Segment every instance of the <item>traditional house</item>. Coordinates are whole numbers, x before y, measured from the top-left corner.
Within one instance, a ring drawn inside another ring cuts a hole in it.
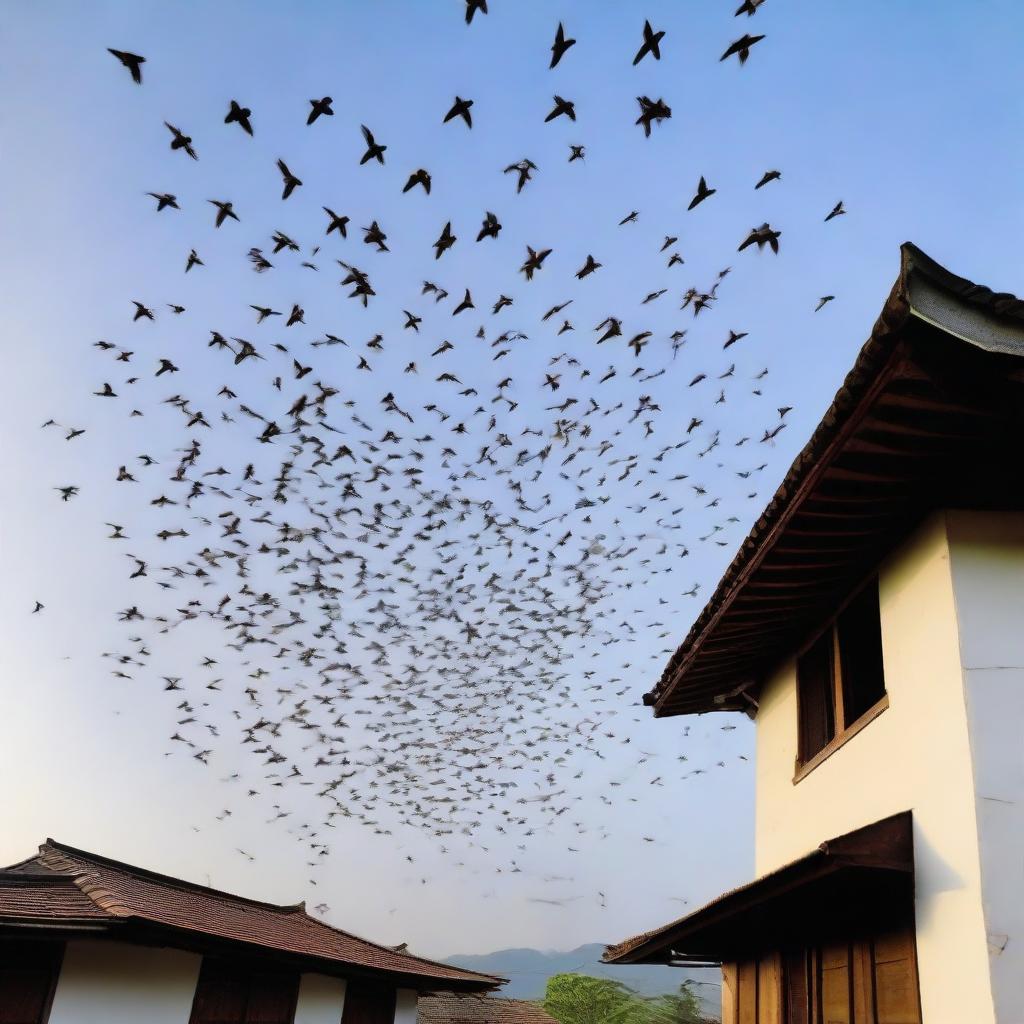
[[[658,716],[744,710],[756,720],[756,880],[678,920],[608,949],[605,959],[617,963],[722,963],[725,1024],[1020,1024],[1024,1019],[1024,463],[1024,302],[959,279],[907,244],[898,280],[849,376],[646,702]]]
[[[484,995],[446,993],[424,996],[419,1000],[417,1012],[417,1024],[559,1024],[543,1008],[539,1003],[527,1000],[495,997]]]
[[[499,987],[503,979],[444,965],[353,936],[310,917],[303,907],[263,903],[148,871],[48,840],[34,857],[0,871],[0,1024],[416,1024],[418,994],[426,991],[483,992]]]

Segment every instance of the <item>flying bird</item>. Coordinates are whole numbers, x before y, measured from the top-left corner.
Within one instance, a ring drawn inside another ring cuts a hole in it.
[[[559,21],[554,41],[551,47],[552,55],[549,69],[555,68],[569,49],[576,44],[577,40],[573,38],[567,39],[564,32],[563,24]]]
[[[141,65],[146,62],[146,58],[142,56],[125,51],[118,50],[113,48],[108,48],[108,52],[117,58],[124,67],[130,71],[133,81],[137,84],[142,84],[142,74]]]
[[[286,200],[291,195],[295,188],[300,186],[304,183],[291,172],[283,160],[278,158],[276,162],[277,167],[282,176],[283,182],[282,200]]]
[[[320,116],[334,116],[332,105],[333,99],[329,96],[325,96],[319,99],[310,99],[309,101],[311,108],[306,121],[307,126],[312,125]]]
[[[240,106],[236,100],[232,99],[229,106],[229,110],[224,119],[224,124],[237,123],[249,136],[253,136],[253,130],[250,118],[252,113],[249,108]]]
[[[194,160],[198,159],[195,151],[192,146],[192,138],[184,134],[176,127],[165,121],[164,120],[165,127],[171,132],[173,137],[169,147],[173,150],[181,149],[190,157]]]
[[[384,156],[387,146],[383,145],[377,143],[371,131],[365,125],[361,125],[361,130],[367,147],[360,161],[360,165],[367,163],[370,159],[375,159],[382,165],[385,163]]]
[[[643,28],[643,41],[633,60],[633,66],[637,65],[643,58],[649,54],[656,60],[661,60],[660,43],[666,34],[664,30],[654,31],[649,21],[645,20]]]
[[[717,191],[716,189],[708,187],[704,176],[700,176],[696,192],[689,204],[687,209],[691,211],[697,206]]]
[[[825,223],[836,217],[844,215],[847,213],[843,205],[842,200],[839,200],[825,218]]]
[[[443,119],[443,123],[447,123],[457,117],[461,117],[469,128],[472,128],[472,118],[470,109],[475,101],[464,99],[456,95],[455,99],[451,107],[445,115]]]
[[[772,181],[777,180],[781,178],[781,172],[777,170],[767,170],[755,186],[755,190],[761,188]]]
[[[739,62],[741,65],[745,63],[749,57],[750,48],[765,37],[763,34],[754,36],[745,33],[742,37],[732,43],[720,57],[720,62],[725,60],[732,55],[738,55]]]

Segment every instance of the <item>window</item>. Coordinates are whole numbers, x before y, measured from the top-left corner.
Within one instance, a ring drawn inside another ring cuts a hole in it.
[[[255,962],[235,961],[206,958],[203,962],[194,1000],[190,1024],[293,1024],[299,981],[298,974]]]
[[[30,942],[0,942],[0,1024],[45,1024],[48,1018],[59,971],[63,948],[59,945]]]
[[[837,617],[797,660],[798,706],[798,768],[814,760],[815,764],[846,740],[884,706],[886,694],[883,670],[877,576],[852,598]]]

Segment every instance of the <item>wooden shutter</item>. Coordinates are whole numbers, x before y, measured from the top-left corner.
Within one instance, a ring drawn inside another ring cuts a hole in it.
[[[777,954],[771,954],[761,958],[758,963],[757,995],[758,1001],[757,1024],[782,1024],[782,976],[781,957]]]
[[[63,947],[44,943],[2,943],[0,947],[0,1024],[46,1024],[59,972]]]
[[[194,1000],[190,1024],[293,1024],[299,979],[295,972],[284,972],[251,962],[237,962],[214,959],[204,959]]]
[[[828,629],[798,660],[799,757],[802,762],[811,758],[834,738],[836,729],[833,689],[833,633]]]
[[[346,986],[342,1019],[342,1024],[394,1024],[396,1001],[396,989],[351,981]]]
[[[245,1024],[246,990],[246,975],[239,967],[220,960],[204,959],[201,969],[194,1000],[190,1024]]]
[[[873,945],[875,996],[877,1024],[921,1024],[914,932],[912,926],[890,931],[877,936]]]
[[[737,963],[724,963],[722,967],[722,1024],[738,1024],[737,1014],[738,1010],[738,976]]]
[[[820,962],[821,1024],[861,1024],[853,1019],[851,1003],[851,979],[850,948],[847,943],[827,945],[821,949]]]

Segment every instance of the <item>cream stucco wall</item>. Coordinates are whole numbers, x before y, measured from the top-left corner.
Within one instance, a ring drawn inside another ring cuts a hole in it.
[[[294,1024],[340,1024],[344,1004],[345,988],[345,980],[316,974],[302,974],[300,981],[300,985],[294,1020]]]
[[[948,517],[952,572],[959,628],[961,659],[973,760],[981,865],[983,904],[989,949],[992,991],[999,1024],[1024,1023],[1024,514],[951,512]]]
[[[395,1020],[395,1024],[416,1024],[418,996],[416,990],[399,989],[397,993]]]
[[[793,783],[797,743],[795,665],[785,664],[763,688],[757,722],[756,870],[760,875],[814,849],[821,841],[910,808],[914,815],[917,941],[923,1017],[926,1024],[991,1024],[995,1021],[986,946],[975,796],[945,514],[935,514],[880,567],[880,599],[884,668],[890,707],[799,783]]]
[[[152,948],[100,941],[72,941],[67,944],[48,1024],[185,1024],[189,1019],[201,962],[199,955],[163,948]]]

